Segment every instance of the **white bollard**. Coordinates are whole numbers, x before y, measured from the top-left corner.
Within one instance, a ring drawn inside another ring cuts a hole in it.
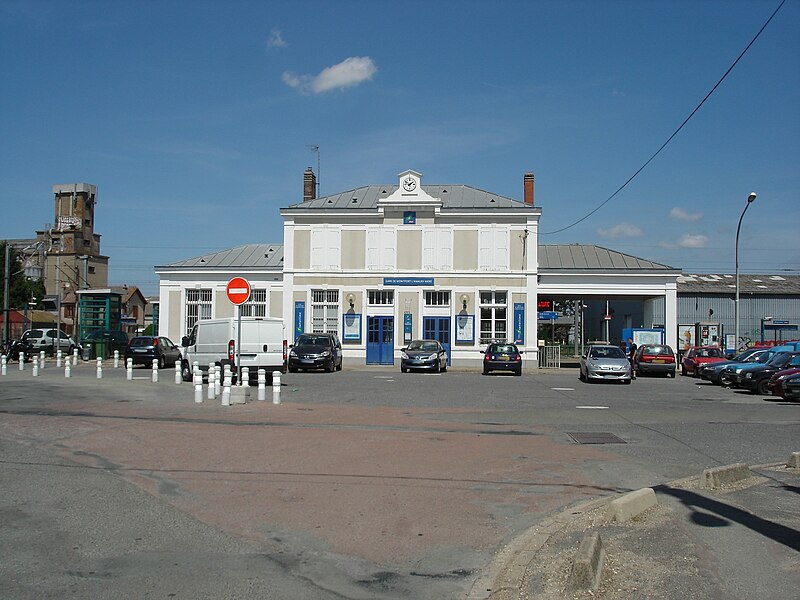
[[[77,366],[78,362],[78,350],[77,348],[73,350],[72,363],[73,366]]]
[[[265,401],[266,397],[266,374],[265,369],[258,369],[258,394],[257,399],[260,401]]]
[[[210,363],[208,370],[208,378],[207,399],[212,401],[215,397],[215,371],[213,363]]]
[[[68,359],[66,362],[64,374],[65,378],[70,378],[71,376],[71,371],[70,362]]]
[[[157,359],[153,359],[152,364],[152,372],[151,379],[153,383],[157,383],[158,381],[158,361]]]
[[[40,369],[44,369],[45,365],[45,351],[40,351],[39,358],[39,367]]]
[[[119,350],[115,350],[114,353],[114,362],[113,364],[115,370],[119,367]]]
[[[230,406],[231,387],[232,383],[231,374],[229,369],[226,365],[225,376],[223,384],[223,388],[221,396],[221,406]]]
[[[180,361],[176,361],[175,366],[175,370],[174,381],[176,385],[180,385],[182,382],[182,378],[181,365]]]
[[[2,355],[1,357],[0,355],[0,375],[5,376],[7,375],[7,357],[6,355]]]
[[[19,358],[19,371],[23,371],[24,369],[25,358],[24,353],[20,353]]]
[[[32,376],[34,377],[38,377],[39,373],[39,367],[38,362],[34,360],[32,368]]]
[[[272,386],[273,398],[272,400],[273,404],[280,404],[281,400],[280,398],[281,386],[281,371],[273,371],[272,376]]]
[[[193,374],[196,372],[200,371],[199,362],[200,361],[193,361],[192,366],[192,372]]]
[[[59,369],[62,365],[62,352],[60,349],[57,351],[56,360],[56,365]]]
[[[96,378],[98,379],[102,379],[102,358],[98,357],[96,360]]]
[[[214,369],[215,373],[214,383],[215,397],[219,397],[221,393],[221,382],[222,384],[221,375],[221,369],[220,365],[215,365]]]
[[[243,387],[249,387],[249,367],[243,367],[241,371],[240,385]]]
[[[133,377],[133,363],[132,358],[128,358],[126,362],[126,378],[128,381],[132,381]]]

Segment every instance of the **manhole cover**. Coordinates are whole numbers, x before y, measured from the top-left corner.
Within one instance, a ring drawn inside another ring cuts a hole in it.
[[[612,433],[602,432],[567,432],[567,435],[573,439],[576,443],[583,444],[597,444],[620,443],[626,443],[625,441]]]

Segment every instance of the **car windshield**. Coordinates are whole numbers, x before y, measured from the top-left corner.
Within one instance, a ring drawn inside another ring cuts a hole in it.
[[[723,358],[723,355],[720,349],[716,348],[698,348],[695,354],[696,357],[717,358]]]
[[[598,359],[625,359],[626,357],[624,352],[619,347],[608,346],[610,347],[602,347],[592,348],[589,355],[591,358]]]
[[[776,354],[767,364],[774,366],[780,367],[787,364],[792,359],[792,354],[787,352],[782,352]]]
[[[438,346],[437,342],[433,341],[415,340],[410,343],[407,350],[414,351],[429,351],[433,352],[438,351]]]
[[[299,346],[322,346],[329,345],[329,338],[325,336],[301,335],[298,339],[296,345]]]
[[[490,352],[500,353],[507,354],[516,354],[517,350],[516,346],[508,344],[505,345],[499,344],[491,346]]]

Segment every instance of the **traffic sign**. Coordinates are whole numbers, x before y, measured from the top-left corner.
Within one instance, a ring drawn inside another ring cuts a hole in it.
[[[226,287],[226,294],[231,303],[238,306],[245,303],[249,299],[251,292],[250,283],[245,279],[241,277],[233,277],[228,283]]]
[[[538,311],[538,320],[557,320],[559,316],[558,312],[554,311]]]

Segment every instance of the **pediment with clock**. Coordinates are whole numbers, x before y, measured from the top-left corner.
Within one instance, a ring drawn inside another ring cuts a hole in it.
[[[441,199],[433,197],[423,190],[421,180],[423,175],[413,170],[407,170],[398,174],[398,187],[394,192],[378,201],[379,206],[393,205],[414,206],[428,206],[437,208],[441,208],[442,204]]]

